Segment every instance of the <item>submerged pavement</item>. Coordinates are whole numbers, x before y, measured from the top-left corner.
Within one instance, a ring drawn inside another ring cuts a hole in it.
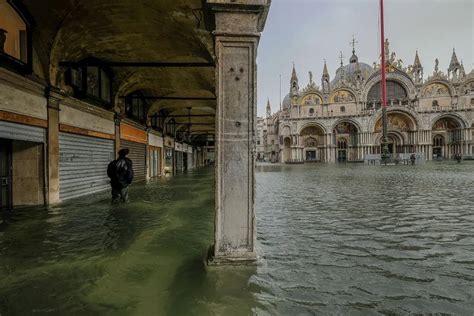
[[[441,162],[415,166],[370,166],[349,164],[335,165],[267,165],[257,167],[257,219],[259,264],[257,268],[205,268],[203,259],[213,238],[214,220],[214,174],[212,169],[200,169],[180,175],[158,179],[147,185],[138,185],[131,188],[129,204],[111,206],[108,192],[83,198],[53,207],[18,210],[0,222],[0,314],[175,315],[289,315],[348,314],[355,315],[425,313],[468,315],[474,310],[474,195],[474,163]]]

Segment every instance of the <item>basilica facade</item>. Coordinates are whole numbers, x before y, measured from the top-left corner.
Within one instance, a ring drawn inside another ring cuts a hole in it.
[[[281,110],[273,114],[268,102],[266,117],[259,120],[257,140],[257,157],[261,160],[286,163],[362,161],[370,155],[380,154],[381,150],[382,126],[381,65],[376,63],[371,66],[359,61],[354,48],[348,65],[341,64],[332,81],[325,63],[319,87],[314,81],[310,72],[308,85],[301,89],[294,65],[290,82],[290,90],[283,100]],[[396,58],[396,53],[390,51],[389,43],[387,39],[385,45],[387,92],[387,111],[389,151],[395,158],[401,154],[419,153],[425,160],[440,159],[450,159],[458,152],[466,158],[474,156],[474,69],[467,73],[453,50],[449,67],[446,73],[440,70],[436,59],[433,73],[426,78],[417,51],[412,65],[404,68],[402,60]]]

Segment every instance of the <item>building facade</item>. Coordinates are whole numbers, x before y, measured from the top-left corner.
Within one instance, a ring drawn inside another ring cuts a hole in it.
[[[382,133],[381,84],[381,65],[376,63],[371,66],[359,61],[354,49],[348,65],[341,64],[332,81],[325,63],[321,80],[321,86],[316,85],[310,72],[309,84],[301,89],[294,65],[290,82],[290,92],[285,96],[282,106],[282,110],[272,115],[267,114],[267,121],[274,125],[274,129],[267,128],[267,139],[273,138],[277,140],[278,148],[273,148],[267,143],[266,152],[275,151],[277,156],[275,160],[283,163],[360,161],[372,154],[380,154]],[[449,159],[459,152],[465,157],[472,157],[474,149],[474,70],[467,74],[462,63],[458,59],[454,50],[447,73],[440,71],[436,59],[433,73],[425,79],[423,75],[423,67],[416,51],[413,65],[404,68],[402,60],[396,58],[396,52],[390,52],[389,41],[385,41],[387,93],[387,112],[389,151],[394,156],[416,152],[422,154],[426,160],[439,159]]]

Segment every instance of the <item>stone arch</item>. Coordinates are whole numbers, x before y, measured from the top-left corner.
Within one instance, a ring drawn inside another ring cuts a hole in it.
[[[454,87],[447,81],[445,80],[437,79],[428,82],[423,85],[420,90],[420,95],[423,97],[429,97],[448,96],[452,96],[456,94],[455,91]],[[445,89],[442,88],[444,87]]]
[[[291,129],[290,125],[286,124],[284,125],[282,125],[280,129],[281,131],[280,135],[281,134],[283,136],[287,136],[291,135]]]
[[[451,119],[455,122],[457,123],[459,128],[465,128],[470,125],[458,114],[456,113],[447,113],[445,114],[441,114],[433,118],[430,125],[431,129],[433,129],[435,124],[439,121],[443,119]]]
[[[323,103],[323,98],[321,94],[317,92],[313,91],[309,91],[300,97],[299,104],[302,106],[308,105],[309,106],[313,106],[322,105]]]
[[[359,133],[362,131],[362,127],[361,127],[360,123],[355,120],[351,119],[344,118],[342,119],[338,119],[332,126],[331,131],[334,131],[337,126],[342,123],[349,123],[355,126],[357,130],[358,134]]]
[[[345,87],[341,87],[343,88],[338,88],[331,92],[330,96],[329,97],[329,103],[356,103],[358,102],[357,95],[352,89]]]
[[[303,131],[308,128],[313,127],[314,127],[321,130],[322,134],[322,135],[327,134],[326,128],[322,125],[320,123],[314,122],[309,122],[300,127],[298,134],[302,135]]]
[[[410,77],[405,73],[401,71],[397,70],[394,72],[386,73],[386,81],[393,81],[399,83],[405,90],[409,99],[414,99],[416,94],[416,88],[414,83]],[[372,74],[367,81],[365,85],[363,90],[362,90],[360,98],[361,102],[368,102],[367,97],[369,92],[373,86],[381,81],[381,74],[377,71]]]
[[[410,130],[413,131],[418,130],[420,126],[421,125],[416,113],[410,110],[397,108],[398,109],[387,109],[387,116],[395,114],[399,114],[404,116],[409,120],[411,124],[409,124]],[[376,124],[382,120],[382,111],[381,109],[377,111],[376,115],[372,116],[372,117],[369,123],[369,131],[374,132],[376,132]]]

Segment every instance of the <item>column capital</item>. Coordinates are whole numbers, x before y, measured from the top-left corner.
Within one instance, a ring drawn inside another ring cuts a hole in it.
[[[45,95],[48,100],[47,105],[48,108],[56,110],[59,110],[59,104],[65,97],[66,99],[66,92],[63,90],[53,86],[48,86],[45,91]]]
[[[217,36],[253,36],[259,37],[265,25],[270,6],[271,0],[206,0],[206,7],[210,15],[210,20],[212,27],[213,34]]]

